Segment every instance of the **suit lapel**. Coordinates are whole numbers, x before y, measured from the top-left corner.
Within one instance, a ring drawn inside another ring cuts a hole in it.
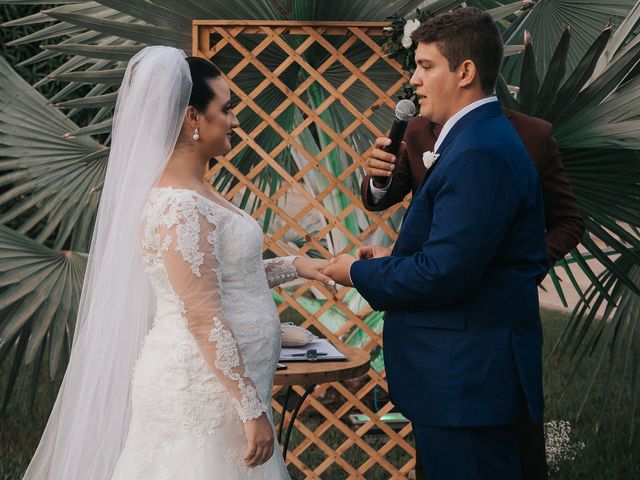
[[[458,120],[450,130],[436,153],[442,153],[446,147],[456,140],[461,134],[465,130],[471,126],[476,122],[481,121],[486,118],[497,116],[502,114],[500,103],[497,101],[492,101],[476,108]]]
[[[435,169],[441,164],[444,157],[449,146],[453,144],[458,137],[468,128],[472,127],[474,123],[478,122],[485,118],[497,116],[502,114],[502,110],[498,101],[494,101],[483,105],[473,110],[457,121],[453,127],[449,131],[443,142],[440,145],[437,152],[440,156],[434,165],[427,172],[419,187],[415,193],[414,198],[418,195]]]
[[[451,129],[442,143],[439,147],[437,152],[440,156],[433,166],[427,171],[420,185],[413,195],[412,200],[403,217],[400,233],[404,227],[406,217],[414,204],[414,200],[418,197],[430,177],[435,170],[442,163],[448,149],[465,130],[473,126],[473,124],[486,118],[497,116],[502,114],[500,103],[495,101],[483,105],[473,110],[459,120]],[[395,244],[391,254],[395,253]],[[441,132],[437,131],[438,135]],[[440,127],[435,128],[440,129]]]

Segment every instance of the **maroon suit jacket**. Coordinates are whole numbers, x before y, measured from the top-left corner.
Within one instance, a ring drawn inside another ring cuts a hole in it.
[[[540,179],[543,193],[545,213],[547,254],[551,265],[563,257],[580,242],[584,230],[584,224],[574,195],[566,176],[556,141],[552,134],[552,125],[546,121],[503,108],[504,115],[510,120],[534,163]],[[410,119],[403,139],[406,143],[406,150],[400,155],[393,174],[389,190],[377,204],[373,204],[369,191],[370,175],[365,176],[361,185],[361,194],[364,207],[372,212],[384,210],[401,201],[410,191],[414,193],[421,183],[426,173],[422,158],[424,151],[432,151],[441,128],[421,117]]]

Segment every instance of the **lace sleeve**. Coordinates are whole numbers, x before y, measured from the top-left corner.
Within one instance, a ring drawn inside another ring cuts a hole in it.
[[[187,327],[193,336],[207,364],[213,373],[229,392],[238,413],[243,422],[258,418],[266,409],[259,397],[253,382],[247,374],[236,339],[229,325],[225,320],[221,302],[220,276],[216,242],[217,238],[217,228],[213,216],[199,209],[194,201],[182,202],[167,215],[157,229],[162,258],[171,286],[180,299]]]
[[[265,272],[270,289],[271,288],[283,283],[294,280],[298,278],[298,273],[293,263],[294,260],[299,257],[293,256],[289,256],[285,257],[277,257],[272,259],[264,260],[264,264]]]

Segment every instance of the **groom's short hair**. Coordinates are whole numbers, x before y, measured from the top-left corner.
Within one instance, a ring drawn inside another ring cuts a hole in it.
[[[469,7],[463,8],[440,14],[423,22],[412,34],[412,40],[417,43],[421,42],[428,44],[435,43],[444,57],[448,60],[450,70],[454,71],[463,62],[468,59],[474,63],[478,71],[482,90],[487,94],[493,94],[503,56],[503,45],[500,34],[489,14],[478,9]]]

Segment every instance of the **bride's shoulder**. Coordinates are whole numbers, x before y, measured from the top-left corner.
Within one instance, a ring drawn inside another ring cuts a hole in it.
[[[219,223],[215,221],[219,215],[218,209],[212,208],[212,202],[206,199],[202,194],[191,188],[171,186],[153,186],[149,193],[147,203],[142,216],[148,221],[150,220],[162,223],[166,225],[170,224],[199,222],[198,218],[202,217],[210,223]]]
[[[178,198],[193,198],[195,194],[195,190],[184,187],[179,187],[171,185],[164,186],[156,186],[152,187],[149,193],[149,199],[163,199],[168,200]]]
[[[196,188],[191,187],[187,186],[183,186],[170,184],[166,184],[164,185],[155,185],[151,188],[151,192],[162,193],[180,194],[181,193],[196,193]]]

